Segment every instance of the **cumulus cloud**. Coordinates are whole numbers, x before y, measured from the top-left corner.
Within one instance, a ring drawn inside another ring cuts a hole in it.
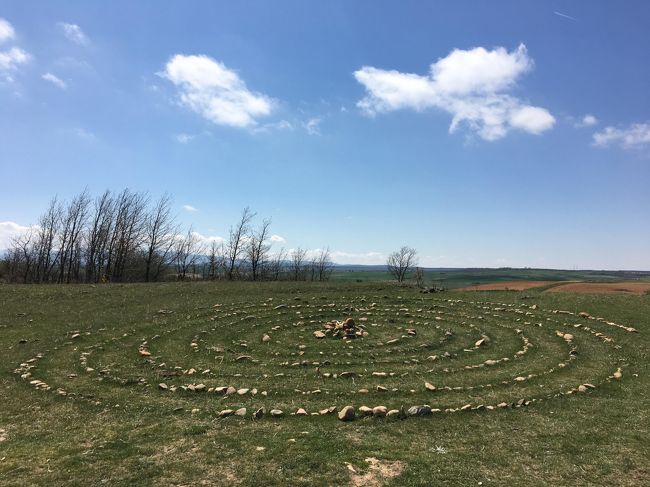
[[[271,234],[270,241],[273,243],[285,243],[286,241],[286,239],[276,234],[272,235]]]
[[[14,27],[4,18],[0,18],[0,43],[13,39],[15,35]]]
[[[31,58],[30,54],[18,47],[12,47],[12,48],[4,51],[0,51],[0,73],[4,73],[8,75],[11,72],[16,70],[19,66],[27,63]]]
[[[178,55],[172,57],[168,62],[162,75],[176,85],[179,91],[179,97],[180,103],[215,124],[242,128],[255,126],[259,117],[265,116],[271,113],[273,106],[272,100],[264,94],[250,91],[244,82],[235,71],[229,69],[222,63],[206,55]]]
[[[504,137],[512,128],[535,134],[539,134],[551,128],[556,120],[546,109],[530,105],[507,93],[514,88],[519,78],[532,69],[534,62],[528,55],[525,45],[521,44],[516,50],[510,52],[501,47],[490,50],[480,47],[467,50],[457,49],[431,65],[427,76],[366,66],[354,72],[355,79],[365,87],[367,95],[356,104],[363,111],[370,116],[401,109],[411,109],[419,112],[433,108],[441,109],[453,115],[450,130],[451,134],[464,123],[485,140],[494,140]]]
[[[593,137],[594,145],[601,147],[606,147],[612,145],[617,145],[625,149],[641,149],[650,146],[650,123],[636,123],[623,128],[608,126],[601,131],[594,133]]]
[[[49,72],[44,74],[40,77],[45,80],[64,90],[67,88],[67,83],[55,75]]]
[[[66,38],[75,43],[81,45],[87,45],[89,41],[87,37],[79,25],[61,22],[57,24],[62,30]]]
[[[31,229],[35,227],[21,225],[17,223],[10,221],[0,222],[0,252],[10,248],[14,239],[26,233]]]
[[[575,123],[575,127],[580,128],[592,126],[596,125],[598,123],[598,119],[594,116],[590,114],[586,114],[581,120]]]
[[[196,212],[199,210],[191,205],[187,204],[185,205],[182,206],[182,207],[185,211],[192,212]]]

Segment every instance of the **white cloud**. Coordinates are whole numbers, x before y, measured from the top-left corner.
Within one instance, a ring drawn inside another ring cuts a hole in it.
[[[79,25],[61,22],[57,24],[62,29],[65,36],[67,38],[71,41],[76,43],[80,45],[87,45],[89,41],[87,37]]]
[[[271,242],[276,243],[285,243],[286,241],[286,239],[278,235],[274,234],[275,235],[271,235],[270,240]]]
[[[305,129],[309,135],[320,135],[320,125],[321,119],[317,117],[316,117],[309,119],[304,125]]]
[[[636,123],[624,128],[620,128],[609,126],[599,132],[593,133],[593,140],[595,145],[599,147],[604,147],[615,144],[625,149],[641,149],[650,146],[650,123]]]
[[[0,18],[0,43],[13,39],[15,35],[14,27],[4,18]]]
[[[31,55],[25,51],[17,47],[12,47],[11,49],[4,51],[0,51],[0,73],[4,72],[8,74],[9,72],[14,71],[21,65],[26,64],[31,59]]]
[[[586,114],[582,119],[574,124],[575,127],[580,128],[592,126],[596,125],[598,123],[598,119],[594,116],[590,114]]]
[[[277,122],[266,123],[260,126],[254,127],[252,130],[253,133],[266,133],[277,130],[284,130],[293,131],[295,126],[288,121],[283,119]]]
[[[338,264],[347,264],[370,265],[381,265],[386,263],[386,256],[379,252],[353,253],[338,251],[331,251],[331,257],[332,261]]]
[[[432,108],[445,110],[453,116],[450,129],[452,133],[463,123],[486,140],[495,140],[503,137],[512,129],[519,129],[534,134],[539,134],[551,128],[556,120],[546,109],[529,105],[506,92],[512,90],[521,76],[532,69],[534,63],[528,55],[525,45],[521,44],[516,50],[509,52],[501,46],[490,51],[480,47],[467,50],[456,49],[430,66],[430,73],[424,76],[392,70],[385,70],[367,66],[355,71],[354,76],[366,89],[367,95],[356,105],[371,116],[400,109],[411,109],[419,112]]]
[[[28,232],[32,228],[36,227],[24,226],[19,224],[11,221],[0,222],[0,251],[3,251],[11,247],[13,240],[18,237]]]
[[[42,75],[42,79],[43,79],[52,83],[58,87],[65,90],[67,87],[67,83],[55,75],[49,72]]]
[[[197,212],[198,210],[198,209],[188,204],[182,206],[183,209],[189,212]]]
[[[161,75],[175,84],[179,90],[179,97],[181,104],[189,108],[215,124],[244,128],[256,125],[258,118],[270,114],[273,106],[272,100],[266,95],[250,91],[244,81],[240,79],[237,73],[227,68],[224,64],[205,55],[179,55],[172,57],[165,66],[165,70]]]
[[[175,135],[175,138],[179,143],[186,144],[193,140],[196,136],[190,134],[183,133]]]
[[[220,236],[209,236],[201,234],[198,232],[192,232],[192,234],[196,239],[200,243],[206,247],[210,246],[213,242],[219,244],[224,243],[225,239]]]

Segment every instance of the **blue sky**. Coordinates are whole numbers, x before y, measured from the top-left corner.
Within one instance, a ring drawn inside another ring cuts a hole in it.
[[[156,195],[172,192],[179,220],[206,236],[224,236],[245,205],[273,220],[272,232],[284,240],[274,246],[317,248],[329,246],[336,261],[347,263],[382,263],[389,252],[405,243],[418,249],[422,266],[522,266],[568,268],[650,269],[650,64],[650,3],[641,1],[617,2],[477,2],[299,1],[267,2],[74,2],[0,2],[0,244],[20,229],[35,222],[54,194],[66,198],[86,188],[93,193],[127,187]]]

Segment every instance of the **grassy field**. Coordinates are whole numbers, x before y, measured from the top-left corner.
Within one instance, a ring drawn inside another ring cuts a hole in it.
[[[531,280],[538,281],[576,281],[601,282],[634,281],[638,280],[646,282],[650,281],[650,272],[636,271],[602,271],[580,270],[528,269],[515,269],[511,268],[491,269],[455,269],[425,270],[424,275],[425,284],[447,289],[454,289],[468,286],[520,280],[525,281]],[[335,268],[331,280],[345,282],[384,282],[392,279],[390,274],[373,266],[367,269],[362,267],[340,268]]]
[[[88,286],[0,286],[0,485],[508,485],[648,485],[650,481],[650,404],[649,393],[650,297],[499,292],[420,294],[417,290],[380,283],[191,283]],[[328,321],[352,317],[367,336],[353,340],[314,336]],[[356,409],[356,418],[348,423],[320,410],[351,405]],[[361,405],[398,411],[390,417],[361,417]],[[426,416],[409,416],[410,407],[425,405],[437,410]],[[245,407],[245,416],[223,415]],[[272,409],[283,410],[283,417],[269,417]],[[265,413],[259,420],[251,416],[262,407]],[[304,407],[306,416],[292,414]],[[237,391],[226,395],[228,385]]]

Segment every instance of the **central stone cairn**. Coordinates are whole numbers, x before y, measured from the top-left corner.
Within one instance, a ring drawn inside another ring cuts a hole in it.
[[[324,330],[318,330],[313,333],[314,336],[319,339],[327,337],[329,335],[335,338],[340,338],[344,340],[348,340],[358,338],[362,338],[368,336],[368,332],[366,330],[364,325],[357,325],[352,318],[348,318],[343,321],[333,320],[324,324]]]

